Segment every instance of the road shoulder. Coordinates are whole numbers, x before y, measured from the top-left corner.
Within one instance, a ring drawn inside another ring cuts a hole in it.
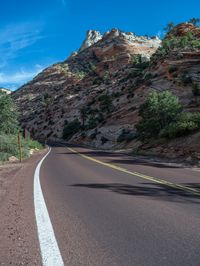
[[[41,261],[35,220],[33,196],[33,182],[34,172],[37,165],[46,152],[46,150],[42,150],[29,158],[18,164],[9,164],[0,167],[0,215],[0,230],[1,234],[0,239],[0,265],[41,265]]]

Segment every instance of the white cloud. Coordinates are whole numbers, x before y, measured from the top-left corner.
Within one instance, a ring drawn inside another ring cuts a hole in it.
[[[0,28],[0,68],[3,68],[7,64],[9,60],[15,58],[19,55],[20,51],[27,47],[32,45],[40,39],[45,37],[41,34],[42,27],[41,25],[33,23],[23,23],[21,24],[10,24],[3,28]]]
[[[45,68],[40,65],[35,65],[33,69],[34,70],[29,70],[29,71],[21,69],[20,71],[14,73],[8,74],[9,73],[0,72],[0,86],[4,86],[9,88],[13,90],[25,83],[32,79],[44,69]]]

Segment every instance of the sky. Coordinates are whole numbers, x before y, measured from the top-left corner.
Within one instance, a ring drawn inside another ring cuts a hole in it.
[[[145,0],[141,1],[127,0],[37,0],[7,0],[1,1],[0,24],[0,87],[4,87],[9,89],[14,90],[29,81],[36,75],[44,69],[52,64],[65,60],[71,53],[79,48],[85,37],[86,31],[90,29],[98,30],[103,33],[113,28],[118,28],[124,31],[133,32],[139,35],[161,36],[164,34],[163,29],[167,23],[172,21],[176,24],[182,22],[187,21],[191,18],[200,16],[200,0],[187,0],[149,1]]]

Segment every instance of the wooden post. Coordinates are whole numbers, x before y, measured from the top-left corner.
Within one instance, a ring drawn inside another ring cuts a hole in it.
[[[18,132],[18,144],[19,152],[20,162],[22,162],[22,153],[21,140],[20,132]]]

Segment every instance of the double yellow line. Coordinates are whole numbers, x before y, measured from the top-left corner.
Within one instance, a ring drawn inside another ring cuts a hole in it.
[[[165,180],[142,174],[137,172],[133,172],[121,167],[115,165],[110,163],[106,163],[102,161],[96,159],[92,157],[82,154],[75,150],[71,148],[67,147],[67,149],[76,154],[77,154],[86,159],[94,162],[101,165],[111,168],[130,175],[139,177],[146,180],[152,181],[152,182],[164,185],[177,189],[182,190],[186,192],[189,192],[197,196],[200,196],[200,191],[196,189],[188,187],[188,186],[181,185],[169,182]]]

